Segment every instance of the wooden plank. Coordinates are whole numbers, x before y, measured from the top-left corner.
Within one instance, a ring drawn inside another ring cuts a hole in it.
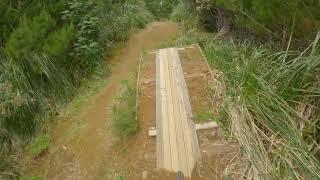
[[[172,94],[174,100],[172,104],[174,108],[174,116],[175,130],[177,142],[178,157],[179,169],[177,170],[184,172],[189,175],[190,173],[188,166],[188,157],[186,143],[186,139],[189,137],[186,137],[184,133],[183,128],[185,124],[182,114],[183,112],[180,107],[180,103],[179,98],[177,98],[181,92],[179,91],[178,84],[175,71],[176,71],[176,64],[175,64],[173,59],[171,58],[173,57],[172,50],[174,49],[170,48],[172,49],[168,49],[167,54],[171,57],[169,63],[168,63],[170,71],[171,86]]]
[[[207,122],[209,123],[197,124],[195,126],[196,130],[200,130],[211,129],[219,127],[217,126],[219,125],[215,122]]]
[[[153,128],[149,129],[149,135],[153,136],[157,135],[157,167],[173,171],[182,171],[186,177],[190,177],[196,161],[199,148],[194,125],[192,121],[192,113],[187,90],[177,48],[170,48],[168,49],[162,49],[157,52],[157,83],[156,81],[157,91],[156,93],[157,99],[156,107],[157,129]]]
[[[211,129],[218,128],[218,124],[215,122],[206,122],[208,123],[196,124],[195,125],[195,129],[198,130],[202,130]],[[159,135],[156,128],[154,127],[150,127],[149,130],[149,136],[152,137]]]
[[[196,160],[200,158],[200,154],[199,145],[197,137],[196,130],[194,124],[192,120],[193,118],[190,101],[189,99],[187,86],[184,77],[184,75],[180,60],[178,53],[178,51],[174,51],[174,58],[175,62],[177,65],[176,73],[179,80],[179,87],[180,87],[183,98],[182,98],[187,115],[187,119],[188,119],[187,123],[192,134],[190,135],[192,138],[192,143],[191,141],[192,146],[192,150],[194,155],[196,158]]]
[[[156,127],[150,127],[148,133],[150,137],[158,136],[157,135],[157,131]],[[158,148],[158,147],[157,146],[157,148]]]
[[[166,87],[167,95],[167,99],[168,101],[166,105],[167,106],[168,116],[168,127],[170,136],[170,140],[171,160],[171,169],[177,171],[179,166],[178,163],[178,153],[176,136],[175,127],[174,107],[173,104],[174,98],[172,95],[172,88],[175,88],[171,86],[172,77],[170,75],[169,63],[170,59],[169,55],[167,52],[167,50],[162,50],[163,56],[163,63],[165,67],[165,72],[164,70]]]
[[[156,140],[156,151],[158,159],[157,162],[157,166],[158,168],[163,166],[163,147],[162,128],[162,124],[161,120],[162,118],[161,99],[160,80],[160,62],[159,51],[157,51],[156,54],[156,129],[156,133],[154,134],[158,134],[158,136]],[[150,133],[149,134],[150,136]]]
[[[170,137],[169,126],[168,114],[167,109],[167,96],[165,78],[166,80],[165,73],[165,66],[163,62],[165,57],[161,51],[160,49],[159,53],[160,59],[160,80],[161,100],[160,98],[161,103],[162,119],[161,117],[163,140],[163,156],[162,154],[163,160],[163,167],[168,167],[166,168],[170,169],[172,168],[171,159]]]
[[[183,122],[182,129],[183,130],[185,135],[186,155],[188,157],[187,162],[187,169],[189,169],[185,172],[187,176],[191,176],[191,173],[194,166],[195,161],[193,149],[192,134],[191,130],[192,130],[189,125],[189,119],[190,115],[192,118],[191,105],[190,108],[190,112],[187,105],[187,104],[189,100],[188,98],[188,94],[184,94],[184,90],[182,85],[184,81],[183,73],[184,72],[180,71],[181,65],[179,57],[176,50],[173,50],[173,60],[176,66],[175,72],[176,74],[177,82],[178,80],[177,87],[178,87],[180,92],[178,100],[179,100],[179,107],[182,113],[181,112]]]

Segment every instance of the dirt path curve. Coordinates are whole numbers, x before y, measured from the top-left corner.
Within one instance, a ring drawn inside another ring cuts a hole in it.
[[[144,29],[134,33],[121,51],[110,61],[112,65],[111,69],[113,74],[109,77],[107,85],[100,91],[86,107],[82,107],[79,114],[63,121],[59,121],[52,130],[51,134],[53,142],[49,152],[49,157],[46,163],[45,171],[46,179],[110,179],[109,175],[117,175],[119,172],[117,161],[111,160],[118,157],[109,157],[114,155],[114,146],[112,142],[113,136],[110,129],[111,114],[111,110],[113,102],[113,98],[118,94],[122,80],[129,79],[134,73],[137,67],[142,50],[149,50],[153,49],[161,43],[175,37],[178,31],[177,24],[170,22],[156,22],[150,24]],[[141,148],[140,144],[134,143],[130,143]],[[131,146],[124,149],[130,150]]]

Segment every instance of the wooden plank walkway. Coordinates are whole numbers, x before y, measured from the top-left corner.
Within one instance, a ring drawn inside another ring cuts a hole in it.
[[[199,147],[195,127],[192,121],[192,113],[188,94],[183,72],[178,53],[177,48],[169,48],[167,49],[161,49],[157,51],[156,66],[156,92],[156,102],[157,150],[157,167],[176,172],[182,171],[186,177],[191,177],[192,171],[197,160],[200,156]]]

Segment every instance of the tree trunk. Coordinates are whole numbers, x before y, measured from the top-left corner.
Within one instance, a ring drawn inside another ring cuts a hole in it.
[[[232,23],[231,22],[230,17],[228,17],[227,13],[219,8],[216,8],[217,16],[217,28],[219,32],[219,34],[225,34],[230,32],[231,31],[231,27]]]

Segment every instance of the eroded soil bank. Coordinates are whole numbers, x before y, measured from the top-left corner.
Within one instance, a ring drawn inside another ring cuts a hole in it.
[[[139,133],[124,144],[119,143],[115,144],[115,138],[111,131],[110,125],[112,112],[113,98],[118,95],[121,85],[121,81],[128,79],[135,75],[138,65],[141,53],[145,50],[150,50],[155,48],[164,42],[169,40],[177,35],[178,31],[178,25],[171,22],[156,22],[150,24],[144,29],[133,34],[124,48],[119,51],[113,58],[107,60],[111,65],[112,74],[108,79],[107,85],[100,90],[100,92],[87,103],[81,106],[78,114],[72,115],[64,115],[58,118],[55,125],[51,129],[50,135],[51,137],[51,144],[49,152],[43,159],[38,162],[37,175],[41,175],[48,179],[112,179],[123,176],[130,177],[130,179],[141,179],[143,174],[145,164],[144,160],[149,158],[144,153],[138,151],[143,149],[144,144],[139,141]]]

